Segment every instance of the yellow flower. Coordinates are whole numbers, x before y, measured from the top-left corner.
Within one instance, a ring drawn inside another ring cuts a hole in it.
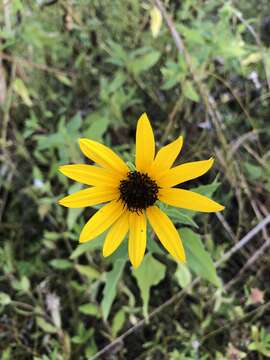
[[[156,204],[158,200],[167,204],[181,208],[205,212],[214,212],[224,210],[223,206],[206,197],[194,192],[174,187],[178,184],[199,177],[208,171],[213,163],[213,159],[202,161],[191,162],[173,167],[172,166],[182,147],[183,140],[181,136],[169,144],[163,147],[155,154],[155,141],[151,125],[145,112],[138,121],[136,133],[136,170],[130,170],[123,160],[109,148],[93,140],[83,139],[78,140],[83,154],[99,166],[82,164],[61,166],[60,171],[70,178],[91,187],[67,196],[59,201],[61,205],[71,208],[76,208],[96,205],[102,203],[107,203],[93,215],[83,228],[80,235],[80,242],[85,242],[93,239],[105,231],[109,229],[103,247],[103,253],[105,257],[111,255],[119,246],[127,234],[129,234],[128,245],[129,258],[134,267],[138,267],[142,260],[146,249],[147,219],[165,249],[177,260],[183,262],[185,261],[185,252],[178,232],[170,219]]]

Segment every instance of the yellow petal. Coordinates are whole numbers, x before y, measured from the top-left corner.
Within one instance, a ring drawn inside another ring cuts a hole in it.
[[[163,201],[163,202],[176,207],[188,209],[196,211],[207,212],[215,212],[223,210],[225,207],[212,200],[204,196],[194,192],[182,189],[172,188],[168,189],[160,189],[159,194],[159,200]]]
[[[146,209],[146,214],[148,219],[154,231],[162,244],[167,251],[177,260],[183,262],[186,260],[185,253],[180,236],[172,222],[167,215],[156,206],[152,206]]]
[[[127,166],[124,162],[116,153],[106,146],[102,144],[92,140],[83,138],[79,140],[80,148],[84,155],[98,164],[106,168],[114,170],[114,171],[122,174],[126,174],[129,170]]]
[[[59,204],[65,206],[69,208],[78,208],[96,205],[101,203],[106,202],[113,200],[117,200],[119,198],[119,194],[117,189],[108,187],[92,187],[77,192],[68,196],[64,197],[63,199],[59,200]]]
[[[118,186],[121,179],[121,174],[117,175],[116,172],[96,166],[83,164],[76,164],[74,165],[64,165],[59,167],[59,171],[68,177],[74,180],[84,184],[97,186],[102,185],[100,186],[107,185],[114,186]]]
[[[137,124],[136,137],[136,167],[137,171],[144,172],[144,173],[148,171],[154,159],[155,151],[155,143],[154,136],[151,125],[147,116],[144,112],[139,119]]]
[[[125,211],[120,217],[112,226],[107,235],[103,246],[103,256],[106,257],[111,255],[119,246],[125,237],[128,231],[129,227],[129,212]]]
[[[163,187],[172,187],[176,185],[184,182],[198,177],[204,174],[212,167],[214,161],[213,157],[208,160],[200,161],[186,163],[181,165],[179,165],[170,169],[158,179],[158,186]]]
[[[153,162],[149,171],[149,175],[152,176],[156,180],[160,178],[164,172],[170,169],[170,168],[173,164],[181,150],[183,143],[183,138],[181,135],[179,138],[167,145],[161,148],[158,152]]]
[[[129,257],[132,264],[134,268],[137,268],[140,264],[143,258],[145,252],[146,246],[146,218],[144,213],[139,213],[131,212],[129,216],[129,227],[130,227],[128,247]]]
[[[85,242],[93,239],[102,233],[110,227],[121,215],[124,211],[124,205],[119,201],[112,201],[104,206],[96,212],[84,226],[81,232],[79,242]]]

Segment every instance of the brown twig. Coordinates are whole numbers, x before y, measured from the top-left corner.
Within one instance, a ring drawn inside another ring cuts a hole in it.
[[[227,157],[228,160],[232,159],[234,155],[243,144],[247,141],[253,141],[257,139],[258,137],[259,130],[253,130],[251,131],[246,133],[238,137],[237,140],[233,140],[230,145],[230,150]]]
[[[230,237],[234,242],[235,244],[237,241],[237,239],[233,231],[230,226],[226,220],[220,212],[217,212],[216,215],[223,227]]]
[[[229,282],[226,286],[226,290],[236,283],[253,264],[261,257],[270,246],[270,238],[268,238],[264,243],[248,260],[235,277],[231,280]]]
[[[5,60],[16,64],[17,63],[27,67],[32,67],[37,69],[60,76],[65,76],[70,75],[68,76],[74,77],[75,76],[75,72],[71,71],[63,71],[56,68],[50,67],[44,64],[37,64],[23,58],[13,57],[2,52],[0,52],[0,58],[5,59]]]
[[[226,253],[222,256],[220,260],[216,262],[216,267],[218,267],[228,260],[233,254],[237,252],[243,247],[259,232],[266,228],[266,227],[270,222],[270,215],[269,213],[266,217],[251,230],[235,245]]]

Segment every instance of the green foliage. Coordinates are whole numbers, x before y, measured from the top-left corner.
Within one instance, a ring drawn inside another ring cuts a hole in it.
[[[125,322],[125,313],[121,308],[115,315],[112,321],[112,333],[113,337],[116,337],[119,332],[122,328]]]
[[[151,287],[157,285],[164,278],[165,274],[165,266],[155,259],[151,254],[147,254],[139,268],[133,270],[133,275],[136,279],[137,282],[140,289],[141,295],[143,302],[143,313],[146,318],[148,315],[148,304],[150,296],[150,291]]]
[[[200,236],[192,231],[191,229],[187,228],[182,228],[180,231],[181,238],[182,238],[187,257],[187,263],[190,268],[198,275],[206,279],[215,285],[219,287],[221,286],[221,282],[216,273],[216,270],[210,255],[205,249],[201,240]]]
[[[120,259],[115,262],[113,269],[109,272],[106,273],[105,282],[105,287],[103,293],[103,299],[101,303],[102,313],[104,321],[107,321],[113,301],[114,301],[117,291],[116,287],[124,269],[125,263],[123,260]]]
[[[175,276],[179,284],[182,288],[186,288],[191,282],[192,280],[192,276],[189,269],[185,264],[179,263],[177,267],[177,269],[175,273]]]
[[[96,1],[30,1],[14,0],[0,3],[0,298],[0,360],[17,359],[54,360],[87,359],[180,291],[187,295],[153,317],[150,323],[139,328],[122,342],[118,342],[105,356],[120,359],[224,359],[269,356],[269,341],[267,317],[261,305],[248,302],[251,287],[259,288],[268,297],[269,259],[267,249],[251,270],[248,266],[241,277],[237,277],[243,267],[267,239],[267,228],[217,271],[214,263],[266,215],[269,208],[270,175],[269,146],[269,76],[270,68],[268,0],[255,1],[185,0],[178,2],[163,1],[175,27],[181,36],[189,58],[176,49],[174,39],[160,11],[151,2],[134,0]],[[164,250],[148,228],[147,254],[140,268],[130,271],[126,238],[116,253],[105,259],[101,256],[104,234],[85,244],[78,244],[80,229],[97,208],[65,209],[57,205],[58,198],[83,188],[57,172],[59,164],[87,162],[79,151],[78,138],[87,137],[109,145],[127,161],[132,169],[134,162],[134,131],[137,118],[145,110],[152,120],[158,148],[183,134],[184,146],[177,163],[215,157],[215,166],[207,175],[182,186],[226,204],[226,211],[218,218],[212,214],[206,215],[162,205],[162,209],[172,219],[180,233],[187,253],[187,264],[176,263]],[[236,317],[248,315],[251,306],[257,309],[256,317],[238,323]],[[196,276],[202,279],[193,287],[188,286]],[[237,279],[236,285],[223,286],[232,279]],[[218,117],[211,117],[211,103]],[[61,319],[56,326],[55,315]],[[206,91],[202,94],[199,84]]]
[[[262,328],[258,330],[257,326],[252,326],[251,331],[251,336],[252,342],[248,345],[248,349],[254,351],[258,352],[259,354],[263,355],[267,358],[269,358],[270,356],[270,336],[266,329]]]
[[[97,305],[93,304],[89,303],[91,304],[85,304],[80,306],[79,309],[79,310],[82,314],[89,315],[97,317],[101,317],[101,314],[99,309]]]
[[[37,317],[37,319],[36,319],[38,327],[39,327],[46,333],[53,334],[57,332],[57,329],[52,325],[41,317]]]
[[[9,295],[7,293],[1,292],[0,293],[0,313],[2,313],[5,307],[6,306],[11,303],[11,299]]]

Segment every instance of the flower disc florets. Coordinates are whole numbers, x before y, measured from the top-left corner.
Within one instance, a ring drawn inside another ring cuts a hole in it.
[[[158,199],[158,187],[155,181],[150,178],[147,174],[136,171],[132,171],[127,174],[127,179],[121,180],[119,188],[120,192],[120,198],[125,204],[129,211],[136,212],[140,212],[148,207],[153,205]]]

